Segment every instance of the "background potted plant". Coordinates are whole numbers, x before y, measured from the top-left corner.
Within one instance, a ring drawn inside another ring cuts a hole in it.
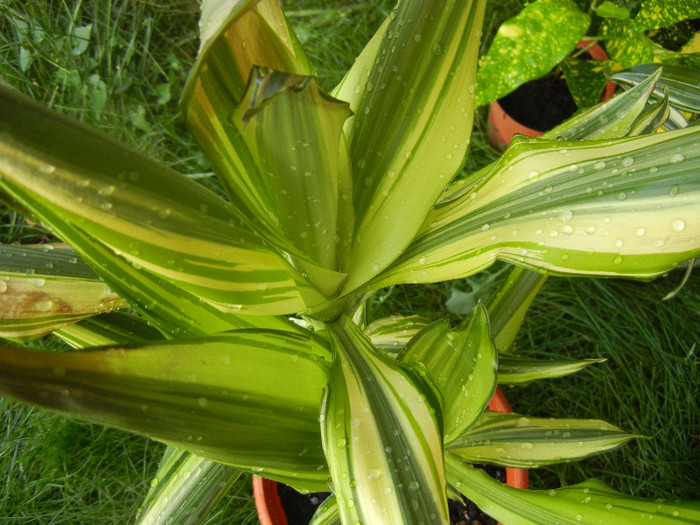
[[[696,226],[687,216],[696,204],[694,129],[620,139],[611,137],[648,131],[646,100],[656,76],[560,130],[565,141],[519,142],[482,177],[442,190],[466,154],[474,101],[461,88],[474,82],[477,42],[484,2],[464,5],[401,3],[330,98],[317,89],[310,65],[275,2],[208,3],[203,6],[201,52],[183,101],[188,121],[227,189],[233,204],[133,151],[3,88],[2,185],[5,199],[42,222],[74,248],[4,246],[7,337],[21,339],[56,329],[76,347],[109,346],[83,352],[48,353],[2,346],[0,388],[8,396],[76,417],[148,435],[171,445],[141,519],[145,521],[197,514],[225,490],[243,468],[307,489],[324,486],[330,472],[338,504],[325,507],[346,521],[365,520],[384,508],[400,521],[444,521],[446,479],[500,520],[511,520],[528,507],[547,517],[595,516],[613,503],[633,502],[637,509],[619,517],[653,513],[681,520],[697,514],[696,504],[644,502],[590,482],[548,494],[509,491],[465,464],[474,448],[508,463],[497,446],[469,440],[486,425],[520,433],[519,450],[532,450],[532,418],[485,420],[482,413],[496,385],[496,350],[512,329],[514,293],[497,294],[489,311],[495,342],[490,337],[486,308],[482,306],[456,330],[443,322],[424,327],[396,357],[372,341],[362,304],[370,291],[393,282],[428,282],[472,274],[498,257],[545,271],[650,277],[698,254]],[[632,437],[597,421],[573,426],[582,432],[596,425],[591,447],[595,452]],[[542,437],[554,460],[580,458],[585,447],[562,433],[560,447],[553,435]],[[654,166],[611,188],[608,178],[635,163]],[[609,233],[583,249],[576,237],[593,222]],[[644,223],[628,233],[626,196],[633,188],[635,216]],[[503,290],[536,288],[519,269]],[[92,314],[122,307],[122,297],[138,315],[114,313],[71,324]],[[678,180],[685,198],[672,200],[657,186]],[[600,115],[623,110],[628,119],[602,125]],[[406,134],[406,129],[429,131],[438,120],[449,134]],[[600,189],[572,188],[561,194],[572,178]],[[390,333],[407,329],[396,320],[381,325]],[[304,314],[306,327],[288,321],[289,314]],[[605,204],[605,216],[591,210],[591,203]],[[284,438],[265,439],[267,429],[279,431]],[[595,501],[569,501],[592,492]],[[581,143],[594,129],[599,141]],[[502,174],[510,173],[510,188],[503,188]],[[397,55],[391,51],[397,42],[407,47]],[[542,239],[542,227],[555,234]]]
[[[524,7],[519,13],[502,24],[481,63],[477,76],[477,105],[490,104],[489,116],[491,142],[502,151],[515,133],[536,136],[553,127],[580,108],[586,108],[611,96],[615,85],[607,80],[613,72],[638,64],[654,62],[697,66],[692,45],[677,51],[668,50],[650,39],[647,34],[700,16],[696,9],[681,2],[665,2],[663,6],[654,0],[639,3],[634,11],[608,1],[592,7],[585,13],[573,0],[537,0]],[[598,43],[602,41],[611,49],[611,59]]]

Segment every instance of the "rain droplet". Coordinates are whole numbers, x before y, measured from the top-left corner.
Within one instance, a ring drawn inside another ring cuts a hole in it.
[[[684,230],[686,225],[684,221],[679,219],[672,221],[672,229],[677,232],[680,232]]]
[[[565,210],[561,212],[560,216],[560,220],[563,222],[568,222],[573,217],[573,213],[569,210]]]
[[[432,52],[435,56],[439,56],[443,54],[444,53],[444,49],[443,45],[439,42],[435,42],[432,47]]]
[[[5,281],[0,280],[0,293],[3,293],[7,291],[7,285]]]
[[[679,191],[679,186],[674,184],[675,185],[672,185],[669,191],[669,196],[673,196],[672,197],[677,195]]]
[[[485,224],[481,227],[481,231],[487,231],[490,227],[490,225],[489,224]]]
[[[197,401],[198,401],[198,405],[203,408],[204,408],[208,406],[208,401],[206,397],[199,397]]]
[[[594,164],[594,168],[597,169],[602,169],[606,167],[606,163],[603,161],[599,161]]]
[[[671,157],[670,162],[673,164],[677,164],[683,162],[685,158],[684,155],[680,154],[681,153],[676,153]]]
[[[613,261],[614,264],[617,265],[621,264],[623,259],[622,256],[619,255],[615,257]]]
[[[50,311],[53,306],[53,302],[50,300],[43,300],[45,301],[40,301],[34,304],[37,311],[42,312],[46,312]]]
[[[371,480],[376,480],[380,478],[382,474],[380,470],[376,469],[371,469],[368,475],[368,479]]]
[[[634,161],[634,159],[630,157],[625,157],[622,161],[622,165],[627,167],[628,166],[632,165]]]
[[[635,232],[635,235],[639,237],[644,236],[646,232],[646,229],[643,227],[639,227],[641,228],[637,228]]]

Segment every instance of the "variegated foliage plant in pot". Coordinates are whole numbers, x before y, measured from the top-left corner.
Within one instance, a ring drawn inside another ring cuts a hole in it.
[[[306,523],[310,519],[313,508],[320,506],[319,496],[325,496],[325,494],[319,494],[309,495],[308,498],[315,497],[306,504],[306,499],[299,495],[295,497],[305,500],[304,509],[289,508],[284,502],[279,493],[280,484],[259,476],[253,476],[253,491],[258,515],[261,525],[288,525],[292,523]],[[520,489],[528,489],[528,470],[520,468],[506,468],[505,482],[508,486]],[[498,387],[488,406],[489,410],[504,413],[511,413],[512,409],[500,387]]]
[[[686,64],[699,65],[691,48],[673,52],[653,42],[645,34],[700,16],[699,8],[679,0],[666,1],[662,7],[657,0],[645,0],[639,3],[633,16],[626,7],[618,7],[611,2],[604,2],[588,12],[581,11],[574,0],[535,0],[500,26],[485,56],[481,59],[477,79],[477,105],[489,104],[488,130],[492,145],[503,152],[515,133],[535,137],[552,128],[579,109],[585,109],[611,97],[616,85],[608,80],[611,74],[634,65],[653,62],[673,65]],[[612,58],[598,43],[603,41],[611,50]],[[595,36],[585,37],[591,30]]]
[[[610,276],[651,279],[700,254],[700,155],[698,126],[652,134],[667,113],[666,101],[646,104],[659,73],[539,139],[517,139],[496,163],[451,183],[466,159],[475,108],[474,87],[485,0],[400,1],[336,89],[325,94],[277,0],[207,0],[202,3],[200,51],[182,100],[185,119],[224,187],[225,197],[109,138],[53,112],[8,88],[0,87],[0,188],[3,200],[45,227],[67,244],[1,247],[0,303],[2,336],[19,342],[53,331],[77,350],[47,353],[13,344],[0,345],[0,395],[71,417],[139,433],[169,445],[138,519],[140,523],[196,523],[243,471],[259,474],[304,491],[333,490],[314,523],[446,523],[448,493],[461,493],[502,523],[635,523],[651,515],[669,524],[700,520],[700,508],[693,502],[662,502],[623,495],[595,480],[550,491],[514,489],[497,482],[469,463],[489,463],[518,468],[572,460],[613,448],[634,437],[603,421],[549,420],[484,411],[499,382],[531,381],[590,364],[541,362],[512,356],[510,340],[545,274]],[[517,265],[498,291],[454,329],[444,320],[429,324],[414,318],[367,319],[365,304],[375,290],[398,283],[429,283],[465,277],[490,266],[497,258]]]

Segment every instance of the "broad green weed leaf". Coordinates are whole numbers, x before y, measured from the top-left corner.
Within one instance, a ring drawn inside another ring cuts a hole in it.
[[[668,27],[684,20],[690,20],[700,18],[700,0],[645,0],[641,5],[639,10],[634,18],[633,26],[634,30],[641,32],[659,28]]]

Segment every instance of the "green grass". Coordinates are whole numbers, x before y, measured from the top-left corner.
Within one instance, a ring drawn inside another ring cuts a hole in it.
[[[584,461],[538,471],[532,476],[535,487],[551,487],[597,476],[624,492],[653,497],[700,498],[695,474],[700,468],[700,410],[697,405],[700,282],[696,276],[669,302],[659,300],[681,280],[678,272],[651,284],[618,281],[549,279],[534,304],[516,344],[518,353],[554,357],[606,357],[609,361],[572,377],[506,390],[515,410],[536,415],[603,418],[628,430],[651,437],[608,454]],[[128,143],[184,173],[196,176],[211,188],[217,186],[178,113],[177,102],[197,49],[196,1],[72,0],[32,2],[5,0],[0,7],[0,74],[17,88],[61,112],[73,116]],[[149,485],[162,451],[162,445],[118,431],[78,423],[0,400],[0,518],[2,523],[129,523]],[[335,85],[393,4],[388,0],[365,2],[358,0],[297,0],[283,2],[302,42],[307,46],[325,89]],[[375,314],[416,313],[432,318],[448,315],[459,320],[444,307],[453,287],[468,291],[474,280],[428,286],[398,286],[376,294]],[[256,523],[248,477],[217,506],[207,523]],[[0,242],[34,243],[48,236],[40,227],[27,224],[22,217],[5,209],[0,220]],[[478,113],[467,172],[482,166],[497,158],[487,141],[484,109]],[[491,1],[485,34],[492,35],[500,20],[522,4],[519,0]]]

